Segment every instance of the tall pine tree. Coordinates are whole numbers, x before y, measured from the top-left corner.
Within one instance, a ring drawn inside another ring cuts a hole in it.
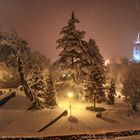
[[[86,101],[91,102],[95,103],[94,104],[94,108],[96,108],[96,102],[101,103],[105,98],[104,92],[104,88],[103,86],[104,82],[105,82],[103,77],[102,76],[100,69],[101,68],[97,65],[94,65],[91,69],[87,79],[85,83],[84,93],[84,97]]]
[[[53,82],[52,75],[49,73],[47,81],[46,95],[45,100],[46,98],[46,104],[49,106],[57,106],[57,100],[56,93]]]
[[[55,64],[58,64],[59,69],[62,70],[69,70],[73,71],[73,74],[77,73],[79,70],[79,65],[81,64],[81,60],[84,49],[82,44],[85,33],[84,31],[79,31],[81,30],[76,29],[76,24],[80,23],[79,22],[79,21],[75,16],[74,12],[73,11],[70,19],[65,27],[63,27],[61,32],[60,33],[62,36],[62,38],[57,40],[57,48],[62,49],[61,53],[59,54],[60,58]]]
[[[81,64],[82,68],[81,69],[86,73],[84,74],[88,76],[87,77],[85,81],[84,96],[86,101],[89,101],[94,103],[94,109],[96,106],[96,102],[103,102],[101,101],[105,100],[104,85],[106,81],[106,68],[105,68],[103,56],[101,55],[98,46],[96,44],[95,40],[91,39],[89,39],[89,42],[87,42],[86,54],[89,56],[90,60],[91,61],[87,61],[85,60],[86,63],[82,65]]]
[[[59,70],[63,71],[62,70],[66,69],[67,72],[69,70],[75,74],[73,80],[76,76],[77,83],[79,84],[83,79],[87,78],[89,80],[85,83],[91,82],[92,87],[96,86],[96,90],[92,91],[87,83],[86,86],[87,84],[86,95],[87,99],[88,97],[93,99],[95,97],[92,95],[96,95],[95,100],[95,101],[99,101],[103,100],[104,96],[103,87],[104,89],[105,77],[105,69],[104,60],[102,56],[99,51],[98,47],[93,39],[90,39],[89,42],[85,41],[84,38],[85,32],[83,31],[79,31],[76,27],[77,23],[79,23],[79,21],[75,16],[74,12],[72,12],[72,14],[67,26],[63,27],[61,33],[59,34],[63,35],[61,39],[57,40],[57,48],[61,48],[62,50],[59,56],[60,56],[60,59],[56,62],[53,64],[56,66],[58,66]],[[93,83],[96,85],[92,85]]]
[[[110,85],[108,93],[108,104],[112,104],[110,105],[114,104],[115,101],[116,89],[114,80],[112,79],[110,83]]]

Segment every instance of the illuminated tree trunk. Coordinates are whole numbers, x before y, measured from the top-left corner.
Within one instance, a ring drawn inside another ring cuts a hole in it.
[[[94,98],[94,110],[96,107],[96,98]]]
[[[25,93],[26,96],[28,96],[26,97],[30,99],[30,101],[33,101],[33,96],[30,89],[29,88],[29,87],[26,80],[24,76],[23,65],[19,54],[17,59],[18,63],[18,70],[20,78],[20,82],[23,86]]]
[[[30,99],[29,100],[33,103],[33,108],[43,109],[45,107],[43,103],[41,102],[40,101],[38,97],[34,94],[32,92],[29,87],[24,75],[23,66],[20,55],[18,54],[17,58],[18,64],[18,70],[20,78],[20,82],[22,85],[23,86],[26,97]]]

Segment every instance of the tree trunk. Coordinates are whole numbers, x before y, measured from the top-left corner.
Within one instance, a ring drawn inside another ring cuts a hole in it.
[[[27,97],[28,98],[32,101],[33,101],[33,95],[31,91],[32,90],[30,90],[24,75],[23,66],[20,55],[19,54],[17,59],[18,63],[18,70],[20,78],[20,82],[23,86],[25,94]]]
[[[96,98],[94,98],[94,110],[96,107]]]
[[[24,75],[23,66],[20,55],[17,56],[18,66],[18,70],[20,78],[20,82],[22,85],[24,89],[24,92],[27,98],[29,98],[29,100],[33,103],[33,107],[31,108],[35,108],[42,109],[44,108],[44,104],[40,102],[38,98],[33,94],[29,87]]]
[[[71,63],[71,68],[73,71],[74,59],[72,54]]]
[[[136,112],[138,111],[136,104],[133,103],[132,106],[132,110]]]

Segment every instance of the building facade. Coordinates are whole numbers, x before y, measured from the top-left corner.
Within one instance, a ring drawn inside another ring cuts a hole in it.
[[[137,38],[134,42],[133,47],[133,61],[138,62],[140,62],[140,33],[139,31]]]

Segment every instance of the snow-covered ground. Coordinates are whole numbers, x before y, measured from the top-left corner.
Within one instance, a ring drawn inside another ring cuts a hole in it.
[[[27,110],[31,105],[30,101],[26,98],[22,92],[20,92],[17,96],[10,99],[7,103],[0,107],[0,136],[49,136],[53,135],[57,136],[61,135],[80,134],[88,134],[103,133],[112,131],[127,130],[131,129],[129,130],[135,129],[140,130],[140,116],[136,115],[127,117],[128,111],[128,106],[122,99],[118,99],[115,105],[113,106],[109,106],[105,104],[100,104],[96,106],[104,107],[106,110],[103,114],[103,118],[96,118],[96,114],[97,113],[86,110],[85,111],[85,107],[90,105],[92,104],[82,103],[73,99],[71,100],[72,108],[72,114],[75,118],[75,122],[70,122],[68,118],[70,117],[68,116],[64,117],[59,120],[54,124],[48,128],[41,132],[36,132],[40,129],[54,119],[63,111],[66,109],[69,110],[70,100],[65,97],[66,98],[59,98],[59,107],[54,109],[34,110]]]

